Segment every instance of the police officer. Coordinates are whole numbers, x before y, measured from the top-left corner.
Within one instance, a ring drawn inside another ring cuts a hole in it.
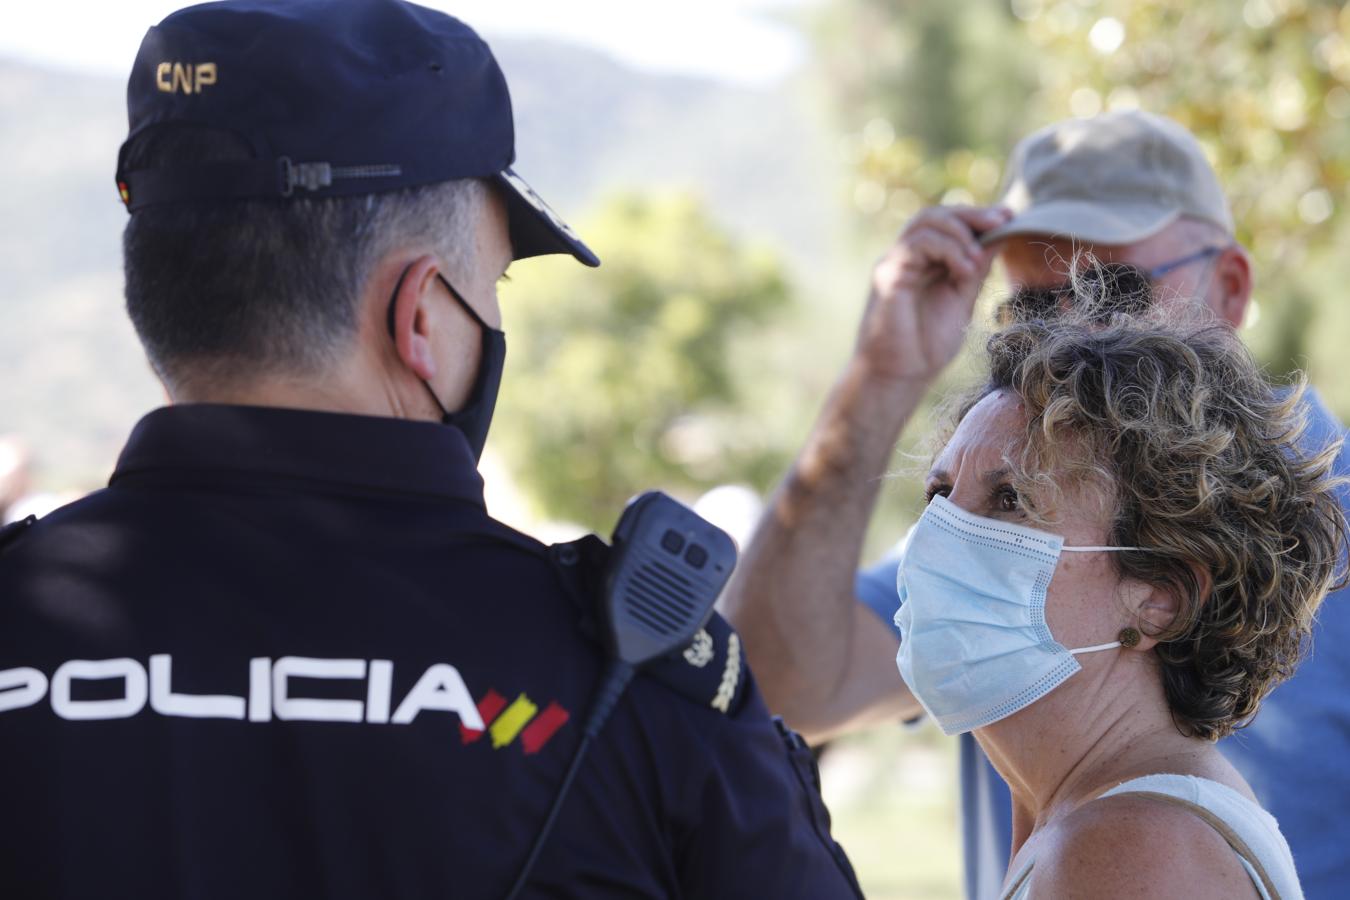
[[[130,213],[124,242],[127,310],[173,402],[136,425],[107,489],[5,533],[0,554],[0,757],[6,781],[0,828],[0,895],[11,897],[502,897],[511,886],[567,769],[606,660],[590,608],[586,559],[546,548],[488,518],[477,470],[506,353],[494,285],[515,258],[564,252],[593,267],[598,258],[512,171],[513,131],[507,85],[487,46],[459,20],[398,0],[233,0],[181,10],[147,33],[128,84],[130,135],[119,156],[118,185]],[[525,897],[839,897],[857,892],[847,861],[831,838],[806,751],[774,727],[743,664],[737,637],[716,618],[685,652],[636,678],[597,737],[526,884]]]

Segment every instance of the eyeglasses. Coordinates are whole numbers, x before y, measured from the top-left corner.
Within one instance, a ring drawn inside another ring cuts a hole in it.
[[[1148,269],[1132,264],[1115,262],[1095,263],[1081,272],[1077,285],[1061,285],[1019,288],[999,309],[996,317],[1002,323],[1050,318],[1066,306],[1084,298],[1097,297],[1096,314],[1102,316],[1118,313],[1140,314],[1151,304],[1158,280],[1171,272],[1213,258],[1226,250],[1228,246],[1211,246]]]
[[[1213,257],[1225,251],[1228,247],[1211,246],[1144,271],[1149,280],[1155,282],[1160,278],[1173,271]]]
[[[1022,286],[998,308],[996,319],[1002,323],[1050,318],[1070,304],[1083,297],[1077,292],[1085,288],[1088,297],[1100,294],[1106,301],[1097,305],[1097,314],[1104,316],[1114,313],[1138,314],[1144,311],[1152,301],[1158,280],[1171,272],[1213,258],[1227,250],[1232,245],[1208,247],[1148,269],[1133,264],[1116,262],[1094,263],[1082,272],[1079,289],[1069,284],[1033,287]]]

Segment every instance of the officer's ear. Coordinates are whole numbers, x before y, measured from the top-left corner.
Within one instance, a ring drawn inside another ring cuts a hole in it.
[[[389,315],[396,351],[401,361],[423,381],[429,381],[436,376],[437,367],[430,338],[434,325],[434,306],[431,301],[435,290],[435,276],[438,270],[437,259],[431,255],[421,255],[407,265],[397,283],[392,298],[392,311]]]

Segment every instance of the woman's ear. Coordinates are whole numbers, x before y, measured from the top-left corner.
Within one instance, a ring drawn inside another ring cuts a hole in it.
[[[1183,595],[1185,588],[1171,585],[1151,584],[1135,581],[1135,588],[1127,602],[1132,621],[1129,626],[1139,631],[1140,639],[1132,649],[1148,651],[1154,648],[1159,642],[1156,636],[1165,633],[1175,622],[1189,598]],[[1193,564],[1190,568],[1200,602],[1206,602],[1213,585],[1209,572]]]

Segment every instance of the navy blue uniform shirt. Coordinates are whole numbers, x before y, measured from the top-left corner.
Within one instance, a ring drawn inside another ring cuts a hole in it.
[[[604,664],[602,647],[584,631],[584,606],[549,550],[488,518],[472,452],[456,428],[390,419],[247,407],[185,405],[153,411],[136,427],[108,487],[9,537],[0,554],[0,760],[6,773],[0,829],[0,894],[7,897],[492,898],[505,894],[560,784]],[[682,656],[635,680],[590,751],[525,894],[531,897],[854,897],[853,875],[829,832],[808,755],[776,730],[742,664],[737,637],[717,619]]]

